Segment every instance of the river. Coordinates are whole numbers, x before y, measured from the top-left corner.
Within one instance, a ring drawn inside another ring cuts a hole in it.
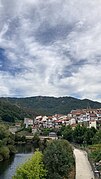
[[[28,144],[26,145],[18,145],[17,148],[18,153],[16,154],[8,160],[1,162],[0,163],[0,179],[12,179],[12,177],[15,173],[16,169],[20,164],[24,163],[27,159],[31,157],[34,152],[34,147],[32,145]]]

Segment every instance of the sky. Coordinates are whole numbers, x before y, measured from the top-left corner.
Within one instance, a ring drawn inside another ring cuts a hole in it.
[[[0,0],[0,97],[17,97],[40,96],[53,96],[57,97],[64,96],[70,96],[82,99],[87,98],[92,100],[101,101],[101,0],[31,0]]]

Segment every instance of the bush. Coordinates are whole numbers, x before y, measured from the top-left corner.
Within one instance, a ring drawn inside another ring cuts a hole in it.
[[[92,140],[93,142],[93,144],[101,144],[101,129],[97,132],[96,133]]]
[[[9,158],[10,157],[9,153],[10,155],[10,151],[8,147],[4,146],[0,148],[0,155],[4,157],[3,158],[4,160]]]
[[[9,151],[10,151],[10,155],[15,154],[17,152],[15,146],[11,145],[8,145]]]
[[[16,133],[15,136],[15,142],[26,142],[26,138],[25,135],[21,135]]]

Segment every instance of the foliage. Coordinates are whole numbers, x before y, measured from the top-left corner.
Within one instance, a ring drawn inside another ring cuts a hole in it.
[[[9,157],[10,152],[9,148],[6,146],[2,146],[0,149],[0,155],[2,155],[4,160],[9,158],[10,156]]]
[[[33,141],[35,142],[39,142],[40,141],[39,134],[37,132],[34,134]]]
[[[78,125],[78,127],[77,125],[73,132],[73,136],[74,142],[80,144],[84,143],[85,139],[84,136],[86,132],[87,128],[86,128],[82,126]]]
[[[17,133],[15,135],[15,142],[26,142],[26,138],[25,135],[21,135]]]
[[[7,139],[7,145],[14,145],[15,143],[15,135],[11,133],[10,133],[9,137]]]
[[[50,128],[43,128],[42,130],[41,128],[42,135],[45,136],[49,136],[50,131],[51,132],[55,132],[55,130]]]
[[[1,117],[4,121],[11,122],[15,122],[15,120],[13,116],[9,114],[2,114]]]
[[[95,140],[97,140],[98,144],[100,140],[96,138],[98,138],[98,134],[100,139],[101,139],[101,133],[100,135],[98,131],[97,133],[97,131],[94,127],[90,128],[87,128],[83,126],[77,125],[74,130],[70,127],[72,126],[67,125],[69,126],[64,126],[64,125],[59,129],[58,133],[57,131],[58,136],[63,136],[61,137],[71,142],[78,143],[76,144],[91,145],[93,143],[94,143]]]
[[[34,134],[34,136],[32,140],[33,143],[35,148],[39,148],[40,144],[40,140],[39,135],[37,132]]]
[[[44,128],[42,132],[43,136],[48,136],[49,135],[50,129],[48,128]]]
[[[0,155],[1,157],[0,158],[4,159],[4,160],[9,158],[11,154],[14,154],[15,152],[14,142],[14,138],[13,134],[11,134],[6,126],[2,124],[2,126],[0,123]]]
[[[101,151],[95,150],[97,151],[93,151],[91,154],[92,159],[93,158],[95,162],[99,162],[101,159]]]
[[[36,96],[38,97],[20,98],[0,98],[0,116],[5,115],[9,115],[15,118],[14,119],[14,120],[18,119],[22,119],[25,117],[32,117],[38,115],[52,115],[61,113],[62,114],[66,114],[72,110],[73,109],[78,109],[87,108],[88,104],[89,104],[91,108],[101,108],[101,103],[95,102],[85,99],[86,100],[81,100],[71,97],[61,97],[57,98],[53,97],[48,97]]]
[[[48,139],[43,139],[45,140],[40,140],[39,143],[39,148],[42,152],[46,149],[48,141],[46,140]]]
[[[2,119],[3,121],[8,122],[15,122],[17,120],[21,120],[25,118],[23,117],[31,117],[35,114],[32,113],[31,115],[29,111],[28,113],[27,110],[26,110],[21,106],[17,105],[16,102],[14,103],[7,98],[0,98],[0,120]]]
[[[85,133],[84,136],[84,140],[86,144],[91,145],[92,145],[92,141],[94,136],[95,136],[96,132],[96,130],[93,126],[92,128],[88,128]]]
[[[93,140],[93,144],[101,144],[101,129],[99,130],[98,130],[92,140]]]
[[[101,159],[101,144],[95,144],[91,146],[89,146],[89,154],[90,152],[89,156],[95,161],[93,162],[99,162]]]
[[[2,139],[9,137],[10,133],[5,125],[1,124],[3,125],[0,125],[0,140],[4,140]]]
[[[45,179],[46,177],[47,172],[45,168],[44,169],[43,158],[43,154],[41,152],[37,151],[36,151],[32,157],[32,158],[28,160],[25,164],[21,165],[17,170],[15,176],[14,175],[13,179]]]
[[[13,145],[8,145],[9,153],[11,155],[16,153],[17,152],[15,146]]]
[[[62,136],[62,132],[65,130],[66,126],[64,125],[62,125],[61,128],[59,128],[57,132],[57,136]]]
[[[63,179],[63,178],[67,179],[68,177],[68,175],[74,163],[74,160],[71,146],[70,145],[66,140],[57,140],[53,141],[49,142],[49,143],[45,151],[44,152],[44,161],[47,171],[48,169],[48,174],[47,178],[50,179],[56,178],[57,179]]]
[[[24,129],[30,133],[32,133],[32,128],[33,127],[29,126],[26,128]]]
[[[62,132],[62,134],[63,138],[71,142],[73,141],[73,131],[71,126],[69,125],[67,126],[66,126]]]

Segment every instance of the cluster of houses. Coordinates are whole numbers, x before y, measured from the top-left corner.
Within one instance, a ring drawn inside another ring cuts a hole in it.
[[[35,129],[36,130],[42,127],[45,128],[59,128],[63,125],[71,125],[72,128],[75,128],[78,124],[83,125],[84,125],[89,128],[94,127],[97,129],[101,128],[101,109],[75,109],[77,110],[72,110],[69,114],[65,115],[61,114],[56,114],[52,116],[36,116],[35,119],[31,119],[27,118],[24,119],[24,124],[26,125],[26,129],[28,126],[32,126],[32,129],[35,133]]]

